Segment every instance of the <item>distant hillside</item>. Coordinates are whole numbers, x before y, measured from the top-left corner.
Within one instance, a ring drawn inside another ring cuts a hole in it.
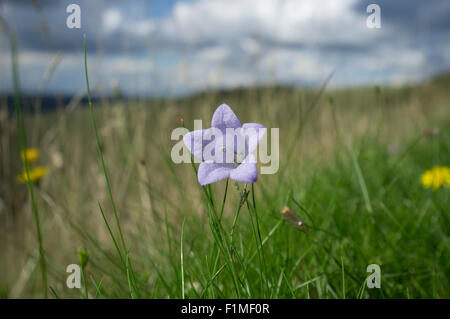
[[[164,100],[186,100],[192,102],[213,96],[217,100],[225,100],[231,97],[235,99],[241,96],[251,94],[257,95],[263,93],[271,92],[273,94],[288,94],[298,90],[313,91],[315,89],[297,87],[286,85],[278,85],[276,86],[244,87],[229,89],[222,89],[200,92],[185,96],[163,98],[157,97],[148,97],[140,99],[146,101],[154,103],[162,102]],[[67,107],[70,103],[74,103],[82,105],[87,105],[88,101],[86,96],[60,95],[45,95],[40,97],[36,95],[24,94],[22,97],[22,106],[25,111],[30,112],[35,111],[40,102],[41,111],[52,111],[61,108]],[[404,86],[400,88],[392,88],[388,86],[381,86],[386,90],[404,90],[409,91],[419,87],[434,87],[434,89],[446,89],[450,88],[450,71],[436,75],[430,79],[414,86]],[[334,93],[341,92],[367,91],[380,90],[380,86],[363,86],[359,87],[355,87],[327,90]],[[12,113],[14,106],[14,98],[12,94],[0,95],[0,106],[7,106]],[[93,97],[94,102],[102,101],[107,102],[111,102],[115,99],[109,95],[105,97]],[[127,101],[135,101],[136,97],[130,98],[124,97],[120,100]]]

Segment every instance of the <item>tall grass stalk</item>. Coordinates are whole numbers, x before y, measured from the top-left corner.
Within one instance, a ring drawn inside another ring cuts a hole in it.
[[[183,246],[183,242],[184,230],[185,220],[183,220],[181,232],[180,247],[180,255],[181,273],[181,278],[182,286],[181,284],[182,292],[182,299],[185,299],[185,287],[184,268],[184,263]]]
[[[89,298],[88,291],[87,282],[86,278],[85,269],[84,265],[80,265],[81,267],[81,276],[83,281],[84,293],[84,298],[87,299]]]
[[[252,202],[255,219],[255,226],[256,226],[255,230],[256,248],[261,258],[261,263],[262,269],[264,272],[264,274],[268,274],[266,264],[265,257],[262,245],[262,239],[261,235],[259,219],[256,206],[255,193],[254,188],[254,184],[252,184]],[[267,280],[268,279],[263,276],[266,292],[267,292],[269,288]]]
[[[236,270],[235,265],[233,261],[233,251],[227,237],[225,236],[223,228],[217,215],[217,212],[213,202],[211,192],[205,187],[201,187],[205,190],[205,194],[209,199],[209,221],[211,230],[216,243],[220,250],[226,261],[226,266],[231,276],[237,298],[239,298],[241,294],[240,292],[239,277]]]
[[[14,34],[10,31],[8,31],[8,35],[11,48],[11,59],[14,95],[14,101],[17,124],[17,128],[19,139],[20,149],[23,154],[27,148],[27,142],[24,124],[20,93],[20,86],[18,66],[18,53],[16,40]],[[31,202],[31,207],[36,227],[36,234],[39,246],[39,255],[44,298],[48,298],[47,283],[47,274],[45,254],[43,247],[39,214],[35,198],[33,187],[33,183],[30,178],[30,169],[28,161],[25,157],[23,161],[26,177],[26,182]]]
[[[218,247],[222,255],[226,261],[225,266],[231,276],[237,298],[239,298],[241,294],[240,292],[239,279],[233,260],[233,252],[230,241],[228,241],[222,226],[221,221],[217,213],[217,212],[212,195],[211,186],[210,185],[206,186],[201,187],[206,200],[207,200],[207,207],[208,211],[210,228],[213,236],[215,245]],[[191,164],[196,177],[197,175],[197,169],[191,155]],[[226,198],[226,193],[225,193],[223,202],[221,207],[224,207]],[[213,273],[217,266],[217,258],[213,269]]]
[[[122,258],[123,255],[120,251],[120,249],[114,239],[115,246],[118,251],[120,257],[125,264],[124,265],[126,272],[129,286],[133,285],[136,290],[135,281],[135,276],[130,262],[128,256],[128,251],[123,234],[120,223],[113,195],[110,181],[101,146],[96,123],[94,113],[89,82],[87,60],[87,55],[86,34],[83,38],[84,50],[84,64],[85,76],[88,100],[91,122],[94,131],[97,149],[103,171],[103,173],[107,187],[107,190],[112,208],[115,220],[123,250],[127,257],[125,262]],[[105,216],[102,211],[102,215],[106,223],[107,220]],[[112,235],[111,230],[107,223],[109,233]]]

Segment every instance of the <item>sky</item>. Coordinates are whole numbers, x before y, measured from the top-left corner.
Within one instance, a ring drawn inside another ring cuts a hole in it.
[[[16,34],[19,48],[21,90],[30,94],[42,91],[46,94],[76,94],[85,91],[83,60],[83,34],[86,34],[91,85],[98,92],[110,94],[114,87],[119,87],[123,94],[130,96],[162,96],[187,94],[204,90],[278,84],[308,87],[320,86],[333,71],[330,87],[342,87],[372,85],[400,85],[422,81],[436,74],[450,69],[450,1],[446,0],[339,0],[128,0],[0,0],[0,15],[8,28]],[[11,92],[11,70],[8,38],[0,27],[0,93]],[[68,29],[66,8],[71,2],[81,7],[81,29]],[[370,3],[379,4],[381,11],[381,28],[368,28],[366,22],[369,15],[366,10]],[[48,81],[44,81],[51,65],[56,67]]]

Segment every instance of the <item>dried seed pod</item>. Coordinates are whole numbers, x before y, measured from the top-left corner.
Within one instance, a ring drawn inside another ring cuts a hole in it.
[[[78,257],[80,265],[83,268],[85,268],[88,262],[89,258],[88,254],[87,254],[86,250],[81,248],[81,249],[78,250]]]
[[[137,161],[140,165],[145,166],[146,164],[146,162],[144,158],[138,158]]]
[[[282,211],[282,216],[284,220],[285,220],[294,227],[298,229],[303,231],[307,230],[307,225],[299,215],[293,210],[289,207],[285,206]]]

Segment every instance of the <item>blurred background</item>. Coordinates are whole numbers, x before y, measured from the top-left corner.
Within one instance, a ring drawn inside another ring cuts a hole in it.
[[[205,90],[279,84],[306,87],[321,85],[331,72],[335,72],[328,86],[338,87],[382,84],[397,84],[415,83],[450,68],[450,3],[445,0],[426,2],[419,0],[382,0],[375,2],[381,7],[381,29],[368,29],[366,7],[374,1],[254,0],[215,0],[149,1],[87,0],[75,1],[1,0],[0,15],[9,28],[15,32],[19,42],[21,85],[24,93],[36,93],[72,95],[84,90],[84,80],[81,66],[82,36],[86,32],[91,65],[91,80],[98,93],[111,95],[118,87],[125,96],[156,96],[181,95]],[[0,35],[0,93],[11,93],[9,46],[3,31]],[[68,29],[66,8],[71,2],[81,6],[81,29]],[[55,70],[43,89],[42,81],[53,62]]]

